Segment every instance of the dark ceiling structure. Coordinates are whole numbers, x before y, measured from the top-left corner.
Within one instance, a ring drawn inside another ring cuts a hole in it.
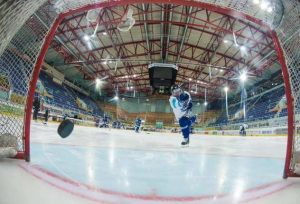
[[[214,99],[221,96],[221,88],[226,85],[233,89],[238,89],[239,83],[237,79],[241,72],[246,71],[249,77],[257,81],[262,80],[280,69],[271,36],[268,31],[249,21],[241,20],[209,10],[172,4],[132,4],[126,6],[110,7],[76,14],[65,19],[59,27],[46,57],[46,61],[60,71],[64,73],[66,78],[71,79],[84,87],[93,87],[97,78],[105,80],[106,84],[101,88],[109,93],[117,89],[121,93],[136,91],[151,94],[151,87],[149,82],[148,65],[152,63],[166,63],[178,65],[176,82],[184,85],[185,89],[192,90],[192,95],[203,97],[206,89],[209,98]],[[122,31],[118,28],[130,10],[133,12],[132,17],[135,21],[134,25],[127,31]],[[90,21],[91,15],[95,20]]]

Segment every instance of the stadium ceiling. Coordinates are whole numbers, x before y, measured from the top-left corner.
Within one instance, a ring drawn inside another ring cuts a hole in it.
[[[129,92],[128,85],[133,86],[135,91],[151,94],[151,88],[149,84],[148,64],[155,62],[169,63],[178,65],[177,83],[185,83],[186,88],[197,87],[197,92],[192,94],[202,97],[206,88],[210,99],[220,97],[222,90],[220,89],[226,85],[233,89],[237,89],[240,83],[236,79],[243,70],[247,70],[249,76],[263,80],[267,69],[274,73],[281,67],[272,65],[278,62],[271,36],[267,30],[249,21],[241,20],[209,10],[172,4],[131,4],[127,6],[109,7],[99,10],[95,10],[93,14],[97,14],[97,22],[88,22],[87,17],[88,13],[86,12],[67,17],[58,28],[55,39],[52,43],[45,60],[65,74],[66,78],[73,79],[84,87],[93,87],[96,78],[105,78],[106,84],[103,88],[109,92],[117,87],[120,93]],[[135,23],[129,31],[124,32],[117,29],[120,23],[129,10],[132,10]]]

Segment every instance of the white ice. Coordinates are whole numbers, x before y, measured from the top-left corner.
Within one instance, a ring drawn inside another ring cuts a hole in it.
[[[76,126],[71,136],[65,139],[60,138],[57,134],[57,124],[51,123],[47,125],[33,122],[31,130],[31,163],[10,159],[0,160],[0,204],[21,203],[139,203],[238,203],[246,202],[251,203],[299,203],[300,197],[300,179],[282,179],[286,144],[286,137],[258,137],[212,136],[192,135],[189,147],[181,148],[180,143],[182,139],[180,133],[146,132],[137,133],[127,130],[101,129],[97,128]]]

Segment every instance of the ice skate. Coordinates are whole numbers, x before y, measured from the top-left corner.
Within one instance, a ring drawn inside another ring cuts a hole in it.
[[[184,138],[182,142],[181,143],[182,146],[189,146],[189,138]]]

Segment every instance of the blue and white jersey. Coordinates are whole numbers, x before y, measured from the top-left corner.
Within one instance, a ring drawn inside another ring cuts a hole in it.
[[[141,126],[142,120],[140,119],[136,119],[135,122],[136,126]]]
[[[191,101],[191,97],[189,93],[185,91],[178,97],[170,96],[169,103],[170,101],[170,106],[172,107],[174,114],[178,122],[181,117],[185,116],[189,117],[191,113],[191,108],[192,106]]]

